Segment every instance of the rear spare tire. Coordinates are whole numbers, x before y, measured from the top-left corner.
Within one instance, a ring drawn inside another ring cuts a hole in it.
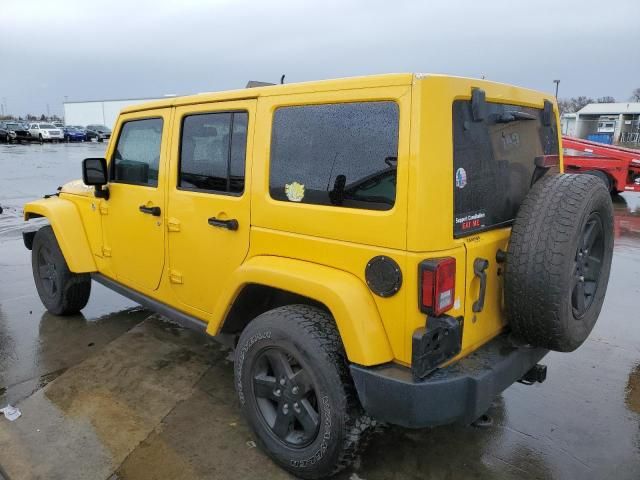
[[[610,193],[613,191],[614,183],[612,179],[608,174],[603,171],[599,170],[589,170],[582,172],[582,174],[591,175],[601,179]]]
[[[613,246],[613,210],[610,195],[601,179],[593,175],[563,174],[541,179],[531,190],[523,202],[514,222],[507,255],[504,280],[504,296],[507,318],[515,335],[528,343],[553,350],[566,352],[575,350],[584,342],[594,326],[602,307],[609,277]]]

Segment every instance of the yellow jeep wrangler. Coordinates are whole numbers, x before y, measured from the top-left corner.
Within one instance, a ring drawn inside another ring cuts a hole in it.
[[[613,244],[611,199],[597,176],[563,174],[557,105],[553,96],[498,83],[440,75],[395,74],[254,88],[176,98],[128,107],[120,115],[104,157],[83,160],[83,179],[63,186],[58,195],[26,204],[24,218],[47,217],[50,225],[24,237],[32,253],[33,271],[38,294],[49,311],[58,315],[75,314],[88,303],[92,279],[178,322],[231,342],[235,350],[235,384],[241,407],[261,447],[281,466],[302,478],[325,478],[352,462],[364,437],[380,422],[414,428],[477,420],[489,407],[494,397],[514,382],[543,382],[547,369],[538,363],[549,350],[572,351],[584,342],[597,320],[607,287]]]

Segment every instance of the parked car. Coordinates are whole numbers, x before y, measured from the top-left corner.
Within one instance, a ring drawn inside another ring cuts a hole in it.
[[[82,165],[83,180],[65,184],[58,195],[25,204],[25,219],[48,217],[50,225],[24,235],[24,244],[32,250],[34,282],[44,306],[55,315],[77,314],[89,301],[92,279],[181,323],[226,341],[235,348],[234,381],[241,409],[259,444],[277,464],[302,479],[326,478],[349,465],[380,422],[416,428],[475,421],[489,409],[496,396],[516,381],[531,385],[546,380],[546,366],[538,364],[549,351],[572,352],[586,340],[598,318],[607,289],[613,248],[613,210],[610,196],[600,178],[562,173],[558,107],[553,95],[493,82],[440,75],[398,74],[253,88],[249,90],[201,95],[126,107],[118,118],[108,158],[86,158]]]
[[[29,127],[29,132],[31,139],[37,140],[41,143],[48,142],[55,142],[63,140],[64,136],[62,130],[49,123],[31,123]]]
[[[99,143],[106,139],[109,139],[111,135],[111,129],[103,125],[88,125],[86,128],[86,140],[90,141],[95,138]]]
[[[20,122],[5,122],[0,125],[0,140],[4,141],[8,143],[15,143],[28,142],[30,139],[29,131],[26,125]],[[3,135],[1,132],[4,130],[6,133],[4,140],[2,139]]]
[[[81,142],[86,140],[86,134],[85,130],[74,126],[65,126],[63,129],[64,136],[64,140],[68,142],[80,141]]]
[[[10,141],[10,132],[4,123],[0,123],[0,142],[5,143],[9,143]]]

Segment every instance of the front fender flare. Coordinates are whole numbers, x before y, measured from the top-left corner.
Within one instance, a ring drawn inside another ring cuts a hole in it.
[[[349,361],[366,366],[381,364],[393,360],[393,354],[377,308],[371,294],[361,280],[349,273],[333,268],[300,260],[271,256],[257,256],[248,260],[232,275],[215,308],[213,318],[224,319],[245,285],[258,284],[277,288],[311,298],[323,304],[329,309],[335,320]],[[207,330],[209,334],[216,335],[224,322],[210,322]]]
[[[27,203],[24,207],[24,219],[28,220],[32,218],[46,217],[51,225],[60,248],[70,271],[77,273],[93,272],[97,270],[96,264],[92,254],[80,214],[75,204],[68,200],[56,197],[47,198]]]

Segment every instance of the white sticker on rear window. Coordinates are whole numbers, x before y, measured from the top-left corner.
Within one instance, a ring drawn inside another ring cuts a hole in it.
[[[455,175],[455,181],[456,187],[460,189],[464,188],[467,184],[467,177],[466,170],[463,168],[458,168]]]
[[[474,230],[483,228],[485,225],[486,213],[482,210],[468,213],[467,214],[457,215],[455,219],[455,224],[454,233],[461,233]]]

